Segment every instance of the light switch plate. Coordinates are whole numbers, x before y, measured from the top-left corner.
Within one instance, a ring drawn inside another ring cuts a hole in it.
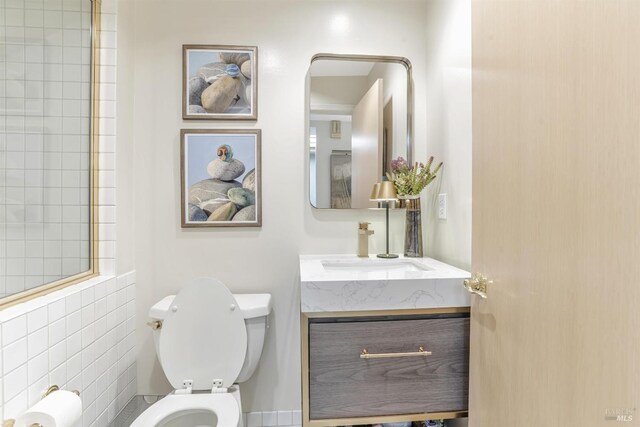
[[[446,220],[447,216],[447,195],[446,193],[442,193],[438,195],[438,218],[444,220]]]

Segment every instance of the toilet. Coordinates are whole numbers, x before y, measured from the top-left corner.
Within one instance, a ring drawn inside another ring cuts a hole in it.
[[[176,295],[168,296],[152,306],[149,312],[157,355],[163,370],[174,391],[151,406],[132,423],[130,427],[242,427],[240,392],[238,384],[249,379],[255,371],[261,355],[267,324],[267,318],[271,310],[271,294],[232,294],[221,281],[211,278],[199,278],[194,280]]]

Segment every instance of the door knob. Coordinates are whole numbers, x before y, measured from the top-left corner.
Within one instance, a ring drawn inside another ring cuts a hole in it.
[[[487,298],[487,292],[488,286],[494,282],[485,277],[480,273],[475,273],[471,279],[464,280],[464,287],[471,293],[476,294],[485,299]]]

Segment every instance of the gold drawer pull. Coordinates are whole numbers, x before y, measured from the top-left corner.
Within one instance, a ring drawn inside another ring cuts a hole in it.
[[[424,357],[433,355],[431,351],[425,351],[421,345],[417,352],[409,352],[387,353],[369,353],[367,349],[363,349],[360,355],[360,359],[388,358],[407,357]]]

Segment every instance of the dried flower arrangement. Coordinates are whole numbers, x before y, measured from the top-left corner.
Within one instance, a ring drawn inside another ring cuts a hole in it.
[[[426,164],[416,162],[412,168],[403,157],[399,157],[391,162],[391,171],[386,174],[388,180],[394,183],[398,196],[412,196],[419,195],[425,187],[435,179],[437,173],[441,168],[443,164],[441,161],[432,172],[431,167],[435,158],[431,155]]]

